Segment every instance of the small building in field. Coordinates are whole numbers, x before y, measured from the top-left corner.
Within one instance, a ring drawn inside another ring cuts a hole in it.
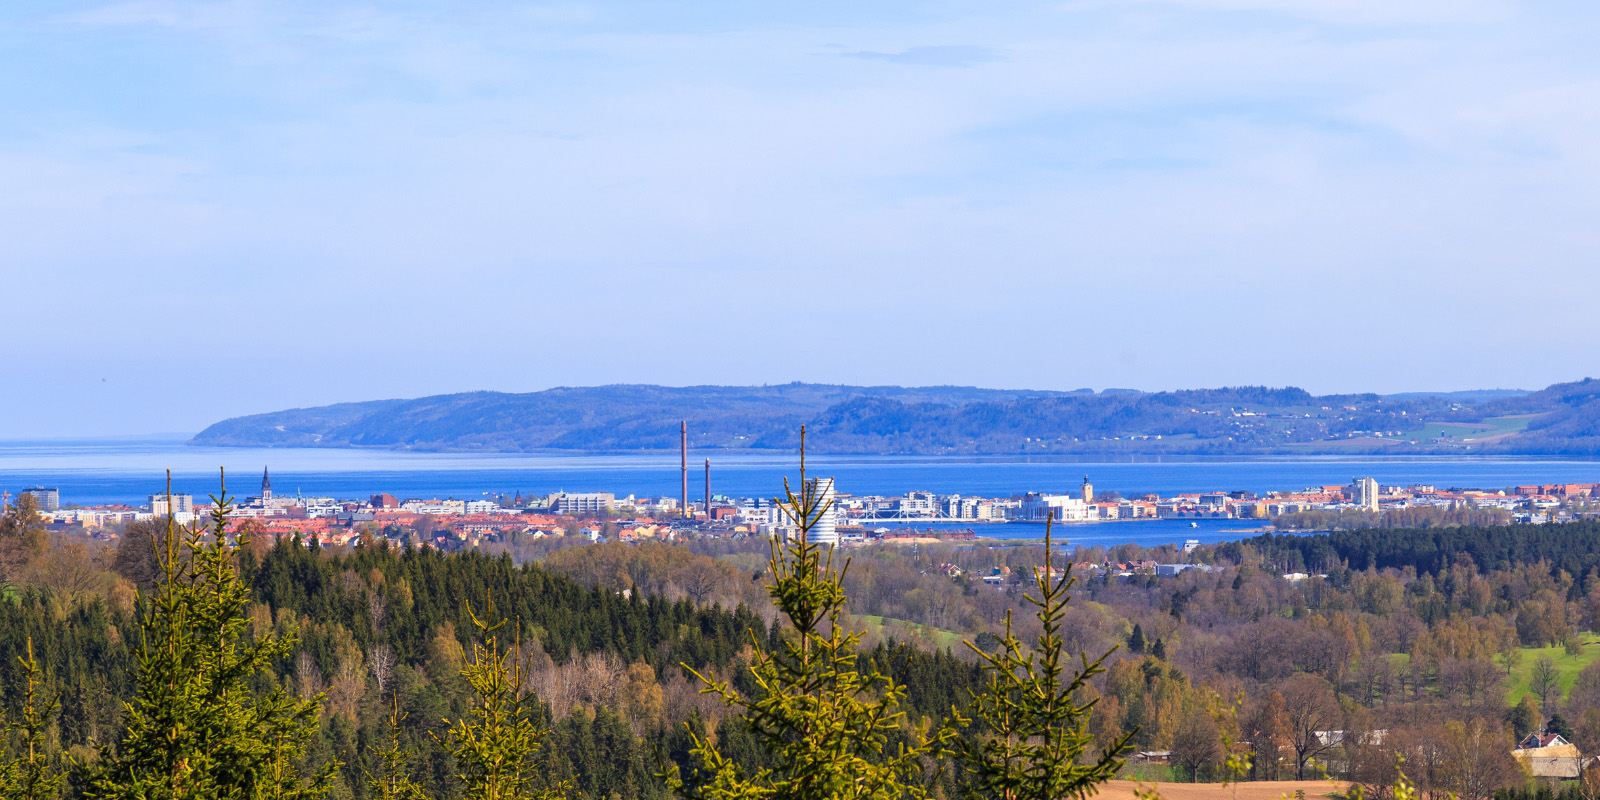
[[[1528,770],[1530,775],[1536,778],[1565,779],[1577,779],[1581,772],[1583,759],[1577,747],[1558,734],[1550,733],[1533,733],[1521,740],[1511,754]]]

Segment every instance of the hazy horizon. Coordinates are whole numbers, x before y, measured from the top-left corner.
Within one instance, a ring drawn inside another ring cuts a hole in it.
[[[0,196],[7,362],[19,388],[0,396],[0,439],[194,430],[231,416],[340,402],[482,390],[529,392],[560,385],[817,383],[1174,389],[1242,385],[1298,386],[1316,394],[1540,387],[1600,373],[1591,300],[1600,290],[1600,152],[1593,133],[1600,104],[1600,7],[1526,2],[1208,0],[767,6],[674,0],[469,5],[71,0],[0,8],[0,37],[12,66],[0,78]]]

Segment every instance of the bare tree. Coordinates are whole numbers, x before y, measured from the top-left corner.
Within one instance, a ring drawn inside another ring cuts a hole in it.
[[[112,565],[113,570],[143,590],[155,586],[161,574],[156,543],[165,530],[165,521],[144,520],[131,522],[124,526]]]
[[[296,677],[298,694],[303,698],[310,698],[324,691],[326,686],[321,670],[310,653],[302,650],[296,657]]]
[[[386,604],[384,598],[375,585],[368,592],[368,611],[372,632],[377,633],[381,631],[386,620],[387,613]]]
[[[53,547],[36,560],[32,571],[39,582],[49,587],[70,603],[80,596],[95,588],[101,581],[101,573],[84,544],[59,539]]]
[[[1288,717],[1285,711],[1285,700],[1280,693],[1275,691],[1260,699],[1254,710],[1246,718],[1243,725],[1243,732],[1251,746],[1254,755],[1251,761],[1252,778],[1258,780],[1279,780],[1283,749],[1288,745]]]
[[[703,605],[711,594],[725,578],[715,567],[714,563],[708,559],[696,559],[682,569],[677,577],[682,588],[696,603]]]
[[[358,650],[352,657],[342,660],[332,682],[329,687],[325,706],[331,713],[343,716],[353,723],[357,720],[360,700],[364,690],[364,682],[362,678],[362,657]]]
[[[17,578],[30,561],[46,549],[48,537],[44,523],[38,512],[37,501],[33,495],[22,492],[0,516],[0,575],[9,581]]]
[[[1196,708],[1184,717],[1176,732],[1172,746],[1173,756],[1179,764],[1190,770],[1192,782],[1197,782],[1201,772],[1214,768],[1221,763],[1226,754],[1215,721],[1206,708]]]
[[[1370,706],[1380,702],[1386,705],[1396,689],[1397,677],[1392,663],[1388,657],[1380,654],[1370,654],[1361,661],[1355,676],[1354,682],[1359,691],[1358,696],[1362,703]]]
[[[1342,713],[1330,684],[1321,677],[1301,672],[1288,679],[1283,685],[1281,692],[1284,698],[1290,744],[1296,755],[1296,780],[1305,780],[1306,766],[1315,758],[1340,743],[1335,733],[1340,729]]]
[[[1600,800],[1600,768],[1591,767],[1583,770],[1577,782],[1577,789],[1582,800]]]
[[[1487,800],[1497,789],[1521,783],[1523,777],[1522,770],[1510,754],[1513,744],[1500,726],[1488,724],[1480,718],[1468,722],[1452,721],[1445,724],[1443,743],[1444,754],[1442,782],[1451,794],[1461,800]]]
[[[1529,690],[1539,699],[1541,712],[1548,715],[1553,702],[1558,701],[1562,694],[1559,683],[1560,673],[1553,659],[1548,656],[1541,656],[1535,663],[1530,678]]]
[[[1396,750],[1396,742],[1401,738],[1390,731],[1376,729],[1372,713],[1358,709],[1347,723],[1343,744],[1348,763],[1347,778],[1362,788],[1365,796],[1381,800],[1387,800],[1398,777],[1402,754]]]
[[[392,648],[386,644],[380,644],[373,647],[367,659],[369,669],[373,677],[380,695],[386,691],[396,665],[397,659]]]

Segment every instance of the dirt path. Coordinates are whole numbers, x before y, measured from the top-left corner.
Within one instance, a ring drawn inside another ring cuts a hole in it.
[[[1347,784],[1331,781],[1262,781],[1258,782],[1242,782],[1228,786],[1212,783],[1145,783],[1144,787],[1155,787],[1164,800],[1258,800],[1274,800],[1281,797],[1296,798],[1296,790],[1303,790],[1307,800],[1326,797],[1336,792],[1342,792]],[[1135,800],[1135,790],[1141,785],[1132,781],[1117,780],[1104,785],[1096,797],[1102,800]]]

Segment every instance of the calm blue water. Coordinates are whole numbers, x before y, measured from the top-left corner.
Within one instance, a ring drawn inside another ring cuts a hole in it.
[[[271,468],[275,493],[362,499],[382,491],[401,497],[475,497],[500,492],[604,491],[641,496],[677,495],[680,487],[677,455],[430,454],[386,451],[191,447],[171,438],[142,440],[0,442],[0,489],[14,491],[34,483],[60,488],[63,504],[141,503],[162,488],[165,468],[173,470],[175,491],[203,496],[217,489],[217,467],[227,467],[230,489],[238,495],[255,494],[263,466]],[[1431,483],[1442,487],[1499,488],[1528,483],[1600,482],[1600,461],[1523,458],[1385,458],[1363,457],[1168,458],[1112,461],[1059,458],[812,457],[812,474],[835,476],[839,491],[854,494],[898,494],[913,490],[1003,497],[1030,491],[1074,491],[1087,473],[1098,490],[1117,490],[1126,495],[1224,490],[1264,491],[1348,483],[1354,476],[1370,476],[1385,484]],[[797,460],[790,456],[712,456],[712,492],[732,496],[772,496],[782,491],[782,477],[796,475]],[[1238,537],[1220,531],[1247,527],[1240,521],[1202,522],[1200,529],[1189,529],[1186,522],[1158,521],[1076,526],[1066,530],[1073,543],[1168,542],[1192,537],[1211,542]],[[690,456],[690,497],[702,497],[703,454]],[[987,526],[985,535],[1028,536],[1028,526]]]
[[[1187,520],[1148,520],[1066,524],[1056,525],[1052,533],[1053,541],[1065,547],[1112,546],[1129,543],[1149,547],[1171,544],[1182,544],[1185,540],[1194,539],[1204,544],[1238,540],[1256,535],[1266,523],[1247,520],[1196,520],[1193,528]],[[887,527],[893,529],[972,529],[982,538],[1036,541],[1043,538],[1044,528],[1042,524],[1016,523],[977,525],[964,523],[926,524],[867,522],[869,528]]]

